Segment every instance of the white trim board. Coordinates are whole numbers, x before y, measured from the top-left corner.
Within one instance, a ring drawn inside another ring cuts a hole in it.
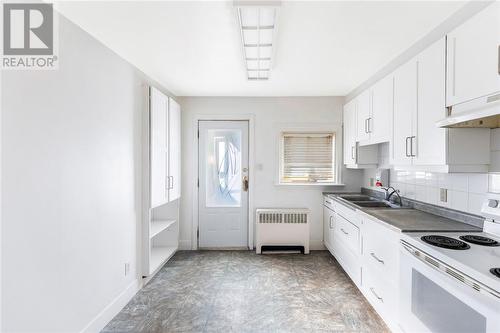
[[[254,195],[255,161],[255,115],[253,114],[240,115],[228,114],[206,115],[198,114],[194,116],[193,125],[194,130],[192,139],[193,145],[196,149],[196,153],[193,162],[193,170],[196,170],[197,177],[199,173],[198,167],[199,165],[198,138],[198,125],[199,121],[248,121],[249,127],[249,158],[248,162],[249,168],[249,184],[248,207],[248,248],[253,251],[254,247],[254,232],[253,223],[255,214],[254,201]],[[198,229],[199,225],[198,204],[198,188],[196,180],[193,184],[193,204],[192,209],[193,217],[192,222],[191,249],[196,251],[198,248]]]
[[[82,333],[90,333],[99,332],[119,313],[132,298],[143,286],[142,282],[138,278],[131,283],[109,304],[80,331]]]

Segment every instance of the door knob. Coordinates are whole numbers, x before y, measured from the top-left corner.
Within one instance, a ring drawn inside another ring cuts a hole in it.
[[[248,179],[248,178],[249,177],[245,176],[243,178],[243,189],[244,191],[248,191],[249,184]]]

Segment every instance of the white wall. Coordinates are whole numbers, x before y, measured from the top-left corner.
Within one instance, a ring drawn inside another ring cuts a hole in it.
[[[141,122],[145,95],[143,90],[146,81],[140,72],[73,24],[61,17],[59,43],[59,69],[54,71],[7,71],[3,72],[2,103],[2,216],[3,223],[2,244],[2,330],[8,332],[20,331],[75,332],[85,328],[98,329],[103,325],[102,319],[111,312],[106,307],[120,295],[131,296],[140,281],[139,268],[139,251],[141,204]],[[124,265],[128,261],[131,266],[130,275],[124,276]],[[104,311],[104,317],[99,317],[100,311]]]
[[[432,204],[450,208],[479,215],[482,203],[486,198],[488,192],[500,193],[500,128],[491,131],[491,156],[490,173],[457,173],[451,174],[400,170],[396,171],[392,169],[390,171],[390,185],[400,190],[402,195],[409,198]],[[388,149],[382,149],[382,144],[379,147],[379,164],[389,168],[388,163]],[[364,186],[368,186],[370,178],[374,177],[376,169],[367,169],[364,173],[363,182]],[[447,199],[445,202],[441,201],[439,193],[440,188],[447,189]]]
[[[360,191],[362,171],[343,171],[343,182],[350,185],[344,188],[313,186],[308,187],[302,186],[295,187],[275,185],[277,165],[276,149],[278,142],[277,138],[280,127],[305,126],[312,128],[329,124],[340,126],[342,119],[342,109],[343,97],[279,97],[273,98],[193,97],[180,98],[181,107],[183,111],[182,126],[183,153],[182,158],[183,171],[182,178],[181,220],[180,243],[182,247],[187,249],[193,247],[191,240],[193,231],[192,226],[194,221],[193,212],[193,205],[196,193],[195,184],[197,177],[197,167],[195,163],[197,151],[197,144],[194,139],[196,129],[196,117],[200,115],[254,115],[255,123],[255,135],[254,140],[256,161],[254,166],[249,166],[255,168],[255,185],[253,189],[255,208],[270,207],[303,207],[311,209],[312,226],[311,231],[311,247],[316,248],[322,248],[322,190],[347,190]],[[337,137],[341,141],[341,132]]]

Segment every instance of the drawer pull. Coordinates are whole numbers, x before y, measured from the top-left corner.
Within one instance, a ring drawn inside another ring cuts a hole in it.
[[[372,252],[369,254],[377,261],[382,264],[384,264],[384,261],[380,259]]]
[[[348,235],[350,233],[346,232],[342,227],[341,230],[345,235]]]
[[[370,288],[370,290],[375,297],[383,303],[383,298],[378,296],[376,292],[375,293],[374,288]]]

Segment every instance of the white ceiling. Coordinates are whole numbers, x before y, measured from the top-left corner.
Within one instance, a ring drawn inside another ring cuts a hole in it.
[[[283,1],[280,9],[273,67],[269,81],[247,81],[237,18],[232,2],[151,1],[107,2],[96,1],[92,2],[61,2],[57,4],[58,10],[106,45],[178,96],[345,96],[461,7],[464,2],[436,1],[387,1],[377,2],[367,1],[309,2]]]

